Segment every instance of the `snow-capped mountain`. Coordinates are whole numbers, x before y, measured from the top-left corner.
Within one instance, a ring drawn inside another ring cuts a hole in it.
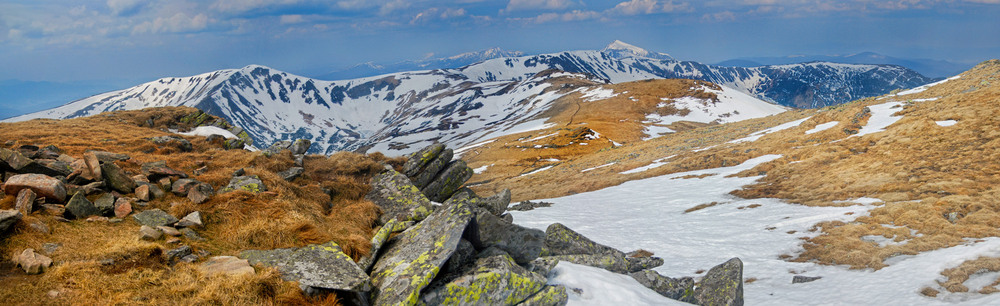
[[[651,52],[642,48],[617,40],[616,40],[600,51],[603,53],[608,54],[615,58],[620,59],[630,57],[640,57],[664,60],[674,60],[669,54],[656,52]]]
[[[523,52],[506,50],[499,48],[493,48],[484,50],[464,53],[448,57],[418,60],[411,60],[387,64],[380,64],[372,62],[368,62],[355,65],[347,69],[339,70],[316,76],[316,78],[326,80],[338,80],[360,78],[400,72],[411,71],[462,67],[483,61],[498,58],[523,56]]]

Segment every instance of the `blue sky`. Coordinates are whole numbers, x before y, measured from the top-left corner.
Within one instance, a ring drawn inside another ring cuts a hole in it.
[[[369,61],[388,62],[448,55],[496,47],[533,54],[568,50],[599,49],[616,38],[655,51],[668,53],[679,59],[712,63],[739,57],[803,54],[846,54],[869,51],[905,58],[928,58],[964,62],[976,62],[1000,56],[1000,0],[907,0],[885,1],[859,0],[712,0],[704,1],[622,0],[602,1],[572,0],[345,0],[323,1],[301,0],[102,0],[98,1],[4,0],[0,3],[0,82],[20,81],[74,84],[102,84],[106,87],[143,82],[166,76],[185,76],[221,69],[259,64],[297,74],[314,75]],[[36,107],[29,101],[12,107],[0,101],[0,112]],[[0,90],[16,90],[17,86],[0,86]],[[1,101],[9,95],[0,92]]]

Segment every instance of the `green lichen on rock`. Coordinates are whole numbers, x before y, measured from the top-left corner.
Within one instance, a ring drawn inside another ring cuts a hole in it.
[[[414,185],[422,189],[428,186],[437,176],[451,161],[453,157],[453,150],[449,149],[445,149],[437,154],[430,156],[422,156],[421,160],[431,158],[426,165],[419,169],[419,172],[407,175],[413,182]]]
[[[432,208],[430,201],[410,181],[407,177],[391,169],[387,169],[376,176],[372,179],[372,189],[364,198],[378,205],[383,212],[378,221],[382,224],[386,224],[389,220],[406,221],[420,221],[430,215]]]
[[[466,228],[473,218],[472,210],[466,202],[457,201],[447,203],[422,221],[399,235],[374,265],[371,275],[374,287],[373,295],[374,305],[414,305],[418,303],[420,293],[438,274],[442,266],[454,252]]]
[[[407,162],[403,165],[403,174],[411,177],[415,176],[419,173],[445,149],[445,145],[441,144],[432,144],[408,156]]]
[[[397,232],[404,230],[408,227],[406,222],[402,222],[394,220],[390,220],[381,227],[371,240],[370,255],[360,259],[358,263],[361,268],[366,272],[371,270],[374,263],[374,258],[377,258],[382,247],[388,240],[391,234]]]
[[[625,254],[619,250],[599,244],[559,223],[553,223],[546,230],[546,239],[545,243],[546,255],[552,256],[555,255],[566,255],[587,254],[591,255],[600,254],[616,254],[623,258]]]
[[[655,271],[651,270],[646,270],[629,274],[631,277],[644,286],[653,290],[665,297],[689,303],[696,304],[697,302],[694,297],[694,281],[691,277],[676,278],[672,278],[661,275]]]
[[[714,267],[708,271],[695,290],[694,294],[696,299],[700,305],[710,305],[743,306],[743,283],[742,274],[743,266],[742,261],[738,258],[733,258],[724,263]]]
[[[565,287],[560,285],[556,285],[554,286],[546,286],[540,291],[517,305],[522,306],[562,306],[567,304],[568,299],[568,295]]]
[[[510,254],[518,264],[527,264],[539,256],[545,243],[546,234],[540,230],[528,228],[506,222],[485,209],[481,209],[477,215],[478,231],[481,242],[486,246],[494,246]],[[473,201],[474,204],[479,201]]]
[[[292,248],[268,250],[249,250],[241,252],[239,257],[246,259],[252,264],[260,264],[277,268],[281,273],[283,279],[290,281],[298,281],[301,285],[316,288],[357,292],[368,292],[371,288],[370,279],[350,257],[343,253],[342,249],[333,241],[327,243],[310,245],[300,248]]]
[[[248,176],[234,176],[227,185],[227,186],[221,189],[220,192],[221,193],[229,192],[237,190],[241,190],[253,193],[259,193],[267,190],[267,188],[259,177],[255,175]]]
[[[511,257],[504,255],[478,259],[474,266],[460,276],[447,283],[428,290],[421,298],[422,302],[431,305],[515,305],[534,295],[545,287],[546,278],[540,275],[528,271],[517,265]]]
[[[466,181],[471,178],[474,172],[463,160],[455,160],[448,164],[444,170],[440,171],[437,175],[426,187],[422,188],[423,192],[431,201],[442,202],[450,198],[455,192],[459,190]]]

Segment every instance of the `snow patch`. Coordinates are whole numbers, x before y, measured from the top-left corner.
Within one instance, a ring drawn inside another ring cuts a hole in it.
[[[616,164],[617,163],[614,162],[610,163],[594,167],[581,170],[581,173],[587,172],[601,168],[609,166]]]
[[[925,91],[930,88],[934,86],[942,84],[949,81],[957,79],[961,77],[961,75],[957,75],[952,77],[936,82],[929,84],[924,85],[900,92],[895,95],[899,96],[919,93]]]
[[[610,272],[603,269],[565,262],[559,262],[549,274],[548,284],[557,284],[565,286],[569,296],[568,305],[593,305],[597,306],[610,305],[691,305],[667,298],[640,284],[636,280],[629,276]],[[579,288],[579,293],[573,290]]]
[[[483,173],[485,171],[491,166],[494,164],[489,164],[491,165],[486,165],[479,167],[473,169],[474,173],[477,174]]]
[[[582,97],[585,102],[591,102],[608,99],[614,97],[619,96],[611,89],[606,89],[602,87],[599,87],[591,89],[581,91],[584,93]]]
[[[893,116],[903,104],[902,102],[889,102],[875,105],[867,107],[871,110],[871,115],[866,125],[861,128],[858,133],[850,136],[851,137],[858,137],[883,131],[889,126],[903,118],[903,116]]]
[[[840,123],[837,121],[833,121],[821,124],[820,124],[816,126],[812,129],[805,132],[805,134],[811,134],[826,130],[831,128],[835,126]]]
[[[532,171],[530,172],[519,175],[519,177],[527,176],[530,175],[544,171],[552,168],[555,165],[550,165]]]
[[[218,127],[212,126],[199,126],[188,132],[177,132],[176,134],[188,136],[204,136],[206,137],[214,134],[223,136],[224,138],[229,139],[238,138],[236,135],[229,131]]]
[[[793,121],[760,131],[753,133],[748,136],[744,138],[734,140],[729,142],[730,143],[751,142],[755,141],[764,136],[768,134],[791,128],[798,126],[812,117],[809,117]]]
[[[936,124],[943,127],[948,127],[953,126],[959,122],[955,120],[944,120],[942,121],[935,121]]]

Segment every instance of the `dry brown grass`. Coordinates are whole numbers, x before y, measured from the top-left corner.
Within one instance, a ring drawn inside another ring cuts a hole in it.
[[[161,208],[179,217],[196,210],[203,213],[205,228],[198,231],[205,241],[183,241],[197,250],[207,250],[213,255],[237,255],[241,250],[295,247],[334,240],[353,258],[368,255],[374,222],[378,214],[378,207],[363,199],[371,176],[378,172],[384,163],[398,167],[403,160],[387,158],[380,154],[337,153],[330,157],[309,156],[304,160],[306,174],[292,182],[286,182],[275,173],[293,165],[292,157],[286,152],[270,158],[242,150],[224,150],[200,137],[181,136],[193,143],[193,152],[180,152],[178,148],[152,145],[148,137],[171,135],[165,128],[187,128],[174,121],[195,110],[190,108],[165,108],[151,110],[119,112],[69,120],[36,120],[12,124],[0,123],[0,144],[14,139],[13,147],[28,144],[56,145],[68,155],[78,158],[89,149],[129,154],[133,159],[117,163],[129,173],[137,174],[143,162],[164,161],[172,168],[183,171],[219,190],[227,184],[234,171],[241,168],[251,175],[259,175],[269,190],[258,194],[240,191],[216,195],[203,204],[194,204],[187,199],[169,194],[135,210]],[[17,304],[82,303],[211,304],[281,304],[336,303],[335,295],[308,300],[294,284],[282,282],[275,271],[266,270],[245,279],[203,277],[188,263],[171,266],[143,258],[142,254],[157,253],[178,246],[155,242],[144,242],[137,239],[138,225],[130,220],[118,223],[76,221],[64,224],[37,212],[17,224],[12,234],[0,242],[0,254],[8,258],[26,248],[41,250],[44,243],[61,243],[61,248],[49,255],[56,263],[52,270],[40,276],[26,276],[14,268],[0,274],[0,281],[15,284],[0,289],[2,300]],[[27,226],[33,222],[43,222],[53,230],[51,235],[35,232]],[[112,258],[119,269],[103,269],[97,261]],[[5,196],[0,201],[0,209],[13,207],[13,196]],[[61,292],[57,300],[46,300],[46,293],[52,289]],[[155,118],[153,128],[140,126],[150,117]]]

